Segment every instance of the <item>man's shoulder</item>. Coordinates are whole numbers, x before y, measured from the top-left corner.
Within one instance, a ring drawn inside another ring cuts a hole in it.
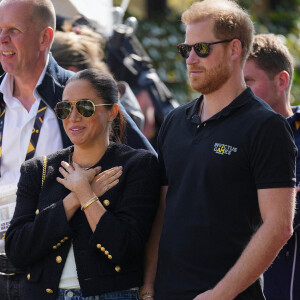
[[[37,88],[37,90],[41,97],[47,102],[49,106],[53,108],[58,100],[61,100],[63,90],[67,81],[74,73],[70,71],[66,70],[59,66],[52,56],[50,55],[48,64],[46,70],[45,75],[41,83]]]
[[[258,123],[263,123],[267,122],[271,120],[280,120],[280,122],[286,122],[285,118],[278,113],[273,110],[268,103],[267,103],[260,98],[254,95],[252,91],[248,91],[248,95],[247,93],[246,95],[248,98],[245,105],[243,110],[239,111],[239,115],[245,120],[247,120],[250,124],[254,121],[256,127],[260,124]]]
[[[54,81],[55,84],[62,87],[63,88],[68,79],[73,76],[74,73],[59,66],[58,64],[52,56],[52,54],[49,59],[49,62],[46,71],[45,77],[47,77]]]

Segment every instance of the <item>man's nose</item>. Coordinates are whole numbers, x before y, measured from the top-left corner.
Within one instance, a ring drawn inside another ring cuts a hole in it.
[[[199,58],[199,57],[194,50],[194,49],[193,47],[189,55],[189,56],[186,60],[186,64],[190,65],[191,64],[195,64],[193,63],[198,62]]]
[[[3,43],[8,42],[9,40],[9,35],[7,31],[2,29],[0,29],[0,42]]]

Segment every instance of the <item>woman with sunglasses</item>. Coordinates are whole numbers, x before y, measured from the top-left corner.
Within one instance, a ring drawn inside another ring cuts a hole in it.
[[[66,132],[74,146],[49,155],[46,160],[42,158],[35,158],[26,162],[22,165],[15,212],[6,236],[6,251],[13,264],[27,272],[22,283],[22,299],[96,300],[109,299],[137,299],[138,287],[142,284],[144,248],[150,231],[152,222],[157,206],[159,189],[157,160],[154,155],[144,150],[136,150],[119,143],[124,127],[122,116],[118,110],[118,89],[112,77],[93,68],[76,73],[67,83],[63,93],[63,100],[57,104],[55,109],[57,117],[62,120]]]

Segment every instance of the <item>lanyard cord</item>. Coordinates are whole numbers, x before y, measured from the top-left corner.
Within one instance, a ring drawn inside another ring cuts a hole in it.
[[[42,126],[45,113],[47,107],[45,103],[41,100],[39,106],[36,116],[28,148],[25,160],[27,160],[33,157],[35,153],[36,148],[39,137],[40,131]],[[5,108],[5,106],[3,98],[1,99],[0,100],[0,178],[1,176],[1,171],[2,151],[2,144],[4,128]]]

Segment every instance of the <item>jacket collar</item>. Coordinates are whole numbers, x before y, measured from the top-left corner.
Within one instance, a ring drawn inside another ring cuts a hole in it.
[[[74,73],[70,71],[64,69],[59,66],[53,57],[51,53],[49,53],[49,61],[44,78],[41,83],[37,88],[38,93],[45,102],[49,106],[53,109],[57,101],[57,100],[61,100],[62,96],[62,92],[64,88],[66,82]]]

